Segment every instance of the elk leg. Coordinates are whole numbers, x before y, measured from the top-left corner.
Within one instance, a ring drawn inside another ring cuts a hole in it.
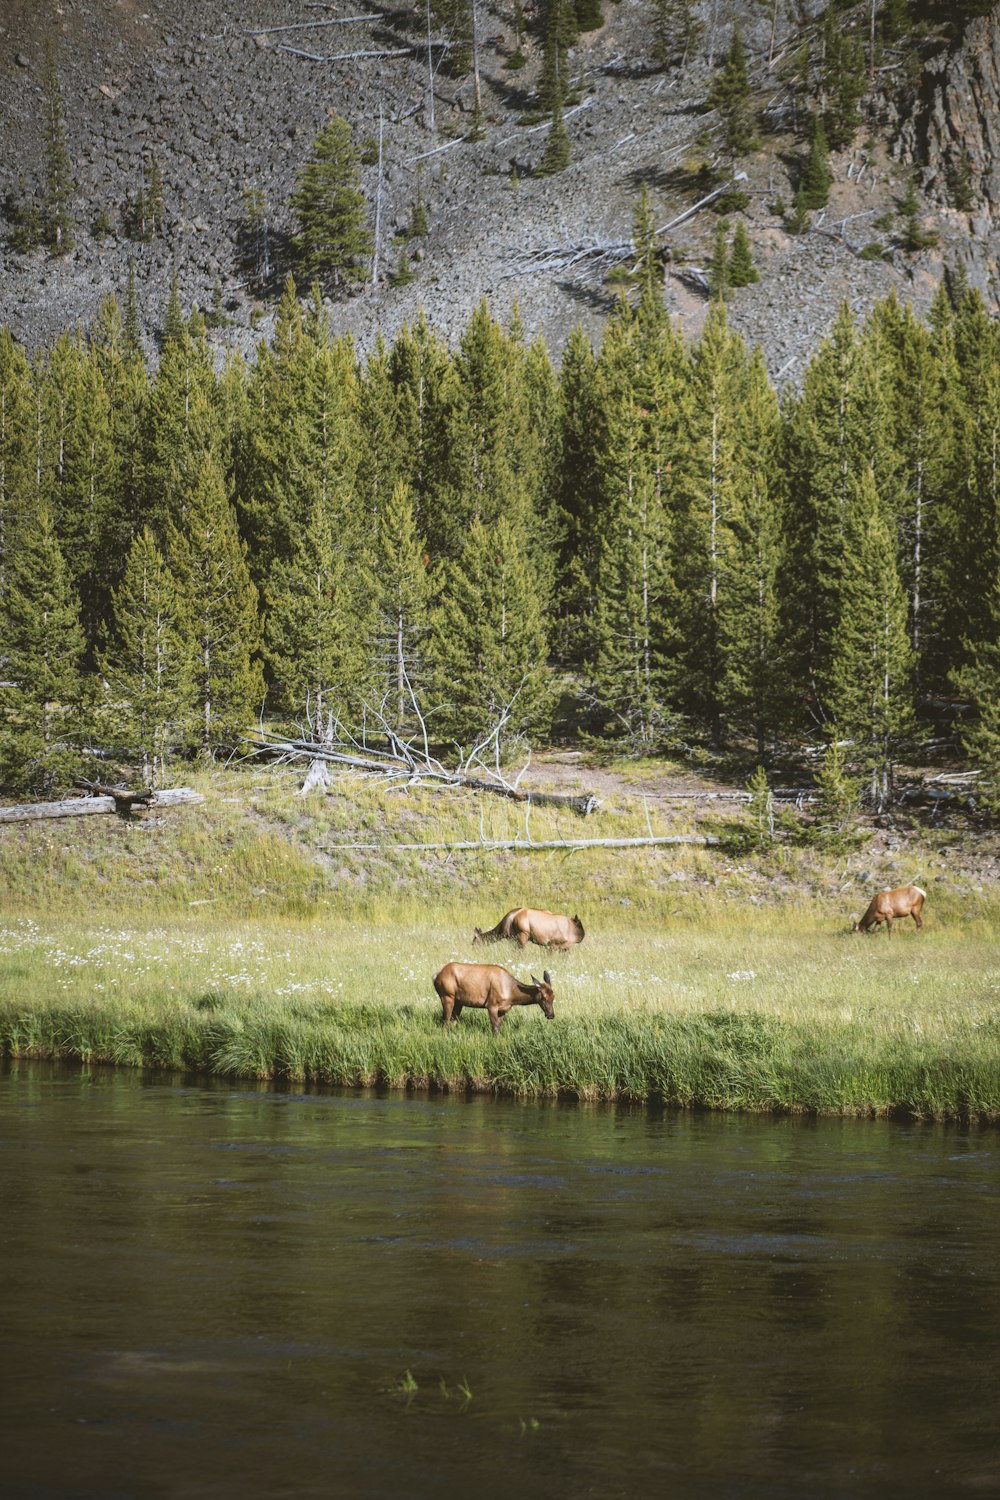
[[[528,934],[523,932],[519,932],[516,939],[520,949],[523,950],[527,945],[530,939]]]
[[[441,1001],[443,1014],[442,1019],[442,1025],[447,1026],[451,1019],[455,1001],[451,997],[442,996]]]
[[[916,927],[919,931],[922,927],[922,917],[915,911],[911,913],[915,922]]]
[[[458,1022],[461,1018],[463,1007],[462,1002],[456,1000],[453,1007],[452,1018],[454,1022]]]
[[[496,1008],[488,1007],[488,1014],[494,1035],[498,1035],[500,1031],[502,1023],[502,1017]]]
[[[893,924],[891,916],[887,916],[885,920],[886,924],[887,932],[888,937],[891,939],[893,928]]]

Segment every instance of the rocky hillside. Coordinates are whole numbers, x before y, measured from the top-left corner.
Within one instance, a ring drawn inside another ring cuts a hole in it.
[[[217,286],[230,322],[213,337],[249,349],[269,325],[270,304],[254,295],[236,249],[246,188],[262,190],[270,207],[273,246],[278,255],[291,227],[287,202],[312,140],[332,111],[348,117],[358,138],[377,136],[380,108],[385,122],[380,244],[382,267],[392,271],[415,246],[396,243],[419,191],[430,219],[407,285],[380,284],[332,307],[333,327],[352,330],[363,348],[381,331],[388,338],[422,308],[447,337],[455,338],[483,296],[502,317],[518,302],[528,333],[540,330],[556,351],[576,321],[597,338],[613,296],[587,258],[568,265],[565,250],[627,241],[639,185],[647,182],[659,225],[667,225],[697,201],[696,168],[713,157],[716,117],[705,108],[711,72],[705,53],[682,71],[653,72],[649,64],[651,7],[647,0],[607,0],[603,27],[583,37],[571,55],[581,102],[567,113],[573,163],[557,177],[532,176],[548,127],[527,124],[540,61],[539,44],[528,39],[528,66],[512,71],[512,6],[504,0],[481,5],[485,139],[466,141],[472,105],[471,81],[437,76],[431,129],[426,56],[360,57],[418,46],[425,25],[423,7],[372,11],[364,6],[271,0],[6,0],[0,14],[0,197],[10,205],[43,170],[41,78],[45,40],[55,42],[74,173],[78,244],[69,257],[13,253],[0,222],[0,320],[31,348],[94,312],[103,294],[124,289],[129,255],[135,258],[140,305],[151,354],[166,302],[171,262],[177,266],[183,298],[207,308]],[[745,162],[748,226],[761,281],[733,295],[732,322],[765,351],[773,378],[793,382],[844,297],[860,312],[892,288],[926,306],[947,264],[961,261],[989,293],[1000,208],[995,152],[998,16],[976,21],[968,52],[933,61],[912,119],[892,118],[835,158],[831,202],[805,235],[790,237],[775,206],[792,198],[804,144],[792,132],[780,65],[768,70],[768,8],[741,8],[759,103],[779,129]],[[667,231],[666,301],[694,334],[707,306],[698,273],[709,257],[717,217],[706,209]],[[162,171],[169,224],[163,238],[140,244],[126,237],[124,216],[151,152]],[[894,247],[892,225],[914,161],[925,161],[927,223],[940,237],[935,247],[913,254]],[[945,205],[944,174],[957,134],[977,165],[974,210],[963,214]],[[370,164],[363,184],[374,206],[380,172]],[[975,109],[956,104],[974,75]],[[716,58],[729,41],[730,21],[715,36]],[[99,238],[91,231],[103,211],[112,231]]]

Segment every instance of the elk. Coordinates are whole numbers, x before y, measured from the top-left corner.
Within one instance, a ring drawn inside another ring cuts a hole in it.
[[[504,1016],[515,1006],[539,1004],[548,1020],[554,1019],[552,980],[549,971],[545,970],[541,982],[532,974],[532,985],[523,984],[505,968],[497,965],[449,962],[434,976],[433,983],[442,1005],[443,1025],[459,1020],[464,1007],[486,1009],[494,1035],[499,1034]]]
[[[852,932],[866,932],[884,922],[891,938],[893,919],[912,916],[918,931],[922,926],[921,912],[927,893],[914,884],[899,888],[882,890],[873,897],[864,916],[853,924]]]
[[[572,918],[540,909],[520,908],[509,911],[496,926],[485,932],[477,927],[472,941],[474,946],[505,940],[516,942],[522,950],[529,942],[555,950],[565,951],[582,941],[585,935],[584,927],[576,914]]]

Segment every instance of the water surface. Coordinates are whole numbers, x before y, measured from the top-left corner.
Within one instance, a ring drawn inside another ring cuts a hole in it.
[[[1000,1136],[938,1127],[673,1115],[491,1101],[297,1093],[18,1064],[0,1078],[0,1370],[4,1371],[0,1491],[5,1500],[150,1497],[525,1497],[884,1497],[1000,1494]]]

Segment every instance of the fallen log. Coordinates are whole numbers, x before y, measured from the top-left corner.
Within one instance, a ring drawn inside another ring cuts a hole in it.
[[[593,792],[565,793],[527,791],[510,783],[446,768],[428,758],[404,759],[395,754],[366,748],[363,753],[352,753],[329,748],[310,741],[248,736],[248,741],[256,750],[293,758],[308,758],[312,763],[323,762],[414,785],[458,788],[489,793],[526,806],[550,806],[568,809],[586,817],[600,806],[599,800]]]
[[[325,845],[323,851],[346,850],[379,850],[386,853],[397,851],[461,851],[476,850],[488,852],[509,850],[523,852],[550,850],[564,850],[571,851],[588,848],[625,848],[655,846],[714,846],[722,842],[718,837],[711,835],[666,835],[654,836],[568,840],[538,840],[517,838],[504,840],[474,840],[447,842],[385,844],[374,842],[354,842]]]
[[[119,812],[120,799],[112,795],[98,795],[65,799],[53,801],[0,807],[0,823]],[[199,803],[205,800],[203,795],[189,788],[174,788],[153,793],[145,805],[153,809],[188,803]]]

